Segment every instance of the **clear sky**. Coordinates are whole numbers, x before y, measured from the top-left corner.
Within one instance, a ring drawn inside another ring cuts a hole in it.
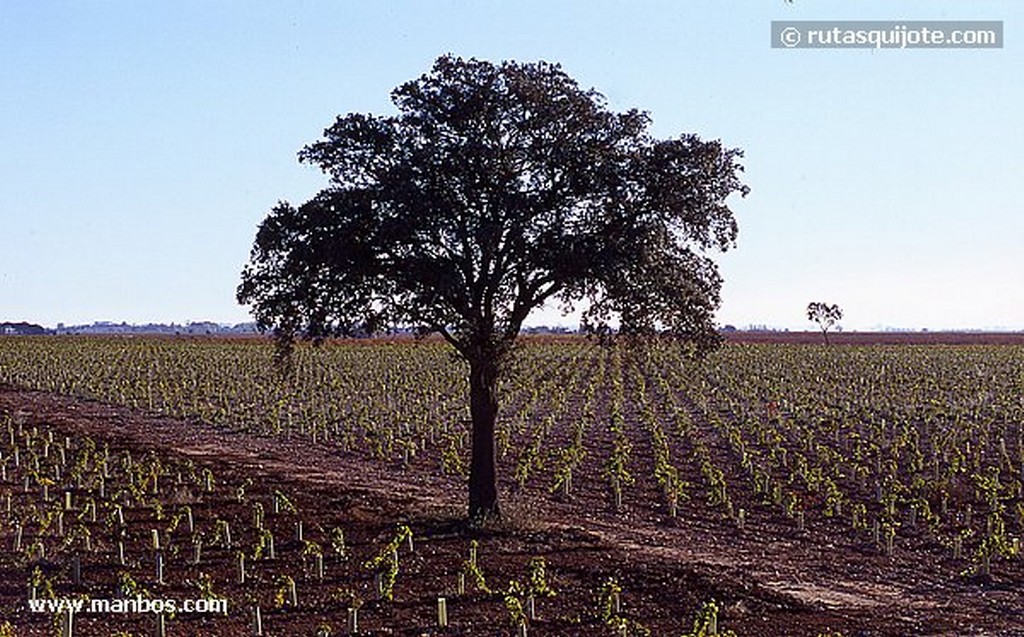
[[[438,55],[558,62],[583,85],[604,92],[612,108],[649,110],[661,138],[691,131],[744,150],[749,197],[731,200],[741,231],[736,249],[718,257],[724,283],[720,323],[809,329],[804,307],[813,300],[839,303],[845,311],[844,329],[1024,327],[1024,169],[1024,61],[1020,41],[1024,4],[1015,0],[747,1],[719,2],[534,1],[279,2],[198,0],[169,2],[9,0],[0,5],[0,320],[27,320],[49,326],[107,320],[135,323],[204,320],[233,323],[250,319],[233,297],[259,222],[279,199],[302,202],[327,184],[321,173],[296,161],[296,153],[342,113],[390,113],[390,89],[427,71]],[[1006,48],[995,50],[789,50],[769,48],[771,20],[924,20],[979,19],[1004,21]],[[532,322],[552,322],[545,312]]]

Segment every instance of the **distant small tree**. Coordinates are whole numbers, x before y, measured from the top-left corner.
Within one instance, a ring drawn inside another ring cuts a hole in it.
[[[827,346],[829,343],[827,332],[843,315],[842,311],[836,303],[831,305],[821,302],[811,302],[807,307],[807,313],[808,319],[817,323],[823,334]]]

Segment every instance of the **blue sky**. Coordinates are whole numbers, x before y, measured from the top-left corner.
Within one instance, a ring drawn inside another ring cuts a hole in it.
[[[338,113],[390,111],[390,89],[427,71],[438,55],[560,62],[582,85],[600,90],[616,110],[638,107],[651,113],[658,137],[692,132],[744,150],[749,197],[731,201],[741,229],[737,248],[717,258],[725,281],[719,322],[810,329],[803,310],[811,300],[837,302],[846,310],[845,329],[1024,327],[1024,204],[1020,150],[1024,145],[1024,60],[1018,38],[1024,3],[954,0],[815,1],[655,2],[239,2],[21,1],[0,5],[0,320],[28,320],[46,325],[112,320],[129,322],[210,320],[234,323],[249,319],[233,296],[258,223],[279,199],[303,202],[327,183],[319,172],[296,161],[297,150],[316,139]],[[995,50],[786,50],[769,48],[771,20],[979,19],[1004,21],[1006,48]],[[544,311],[533,322],[553,322],[558,314]]]

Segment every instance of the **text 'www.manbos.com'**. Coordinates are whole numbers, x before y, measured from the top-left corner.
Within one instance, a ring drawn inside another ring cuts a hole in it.
[[[965,49],[970,48],[1003,48],[1003,21],[772,21],[771,26],[771,48],[807,49],[838,48],[904,49],[937,48]]]
[[[69,612],[73,614],[132,614],[155,613],[201,613],[222,614],[227,613],[227,599],[189,599],[183,600],[137,598],[95,599],[65,598],[45,599],[30,599],[28,605],[30,611],[36,613],[60,614]]]

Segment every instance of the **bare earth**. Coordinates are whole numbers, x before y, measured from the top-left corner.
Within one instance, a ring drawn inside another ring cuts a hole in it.
[[[839,631],[845,636],[932,635],[1024,635],[1024,581],[1020,564],[997,571],[985,581],[959,574],[960,567],[929,550],[927,537],[887,558],[869,543],[853,539],[839,524],[798,531],[790,519],[766,513],[757,517],[758,503],[746,503],[752,519],[743,533],[697,506],[682,505],[678,518],[654,517],[627,506],[621,514],[584,504],[602,501],[602,495],[583,492],[567,502],[552,496],[510,494],[505,484],[506,524],[476,532],[460,524],[465,487],[455,478],[440,479],[428,468],[387,466],[301,439],[269,438],[222,430],[90,401],[0,386],[0,414],[18,415],[29,424],[44,423],[62,432],[109,442],[112,449],[130,449],[138,455],[152,449],[189,458],[212,467],[227,480],[252,477],[254,498],[282,485],[307,517],[337,520],[346,530],[354,551],[367,554],[403,520],[409,523],[417,540],[416,556],[399,576],[394,604],[367,602],[362,611],[364,634],[406,634],[487,635],[510,634],[501,598],[474,592],[451,601],[452,627],[443,632],[433,627],[436,595],[450,585],[471,537],[480,540],[482,565],[494,588],[519,575],[529,556],[544,555],[558,597],[539,603],[539,618],[530,625],[530,635],[613,635],[594,617],[594,596],[607,576],[616,575],[623,587],[623,612],[651,629],[652,635],[680,635],[689,630],[700,602],[715,598],[722,608],[718,626],[743,636],[808,635]],[[310,585],[305,609],[267,610],[268,635],[313,635],[322,621],[328,621],[335,635],[344,634],[344,605],[331,601],[328,587]],[[0,575],[0,622],[10,620],[20,634],[50,634],[47,618],[25,612],[25,571],[5,564]],[[247,616],[240,612],[219,620],[186,618],[169,625],[168,634],[252,635]],[[113,631],[97,622],[82,621],[75,635],[109,635]],[[167,588],[166,595],[187,597],[186,583],[193,574],[186,572]],[[214,559],[207,568],[230,580],[231,558]],[[97,566],[96,580],[113,577]],[[368,590],[370,582],[357,580],[355,587]]]

